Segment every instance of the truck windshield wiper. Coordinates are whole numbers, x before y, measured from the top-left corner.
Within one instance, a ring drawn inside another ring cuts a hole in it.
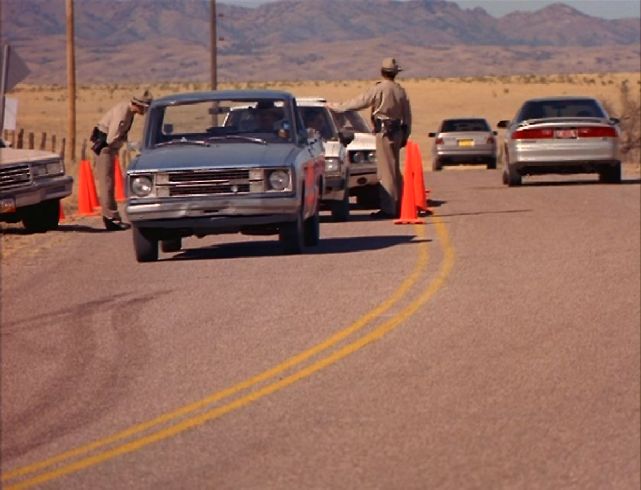
[[[239,135],[224,135],[222,136],[212,136],[207,139],[208,143],[210,141],[231,140],[229,139],[236,140],[240,140],[253,142],[259,144],[267,144],[267,141],[261,138]]]
[[[185,138],[180,138],[182,139],[177,139],[164,142],[160,142],[155,145],[157,147],[172,145],[184,144],[188,144],[202,146],[209,146],[209,143],[207,141],[199,140],[189,140]]]

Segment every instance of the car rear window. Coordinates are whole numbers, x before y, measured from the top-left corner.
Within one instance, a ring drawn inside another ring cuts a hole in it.
[[[574,99],[568,99],[566,100],[542,101],[536,101],[526,102],[521,110],[517,119],[520,121],[531,119],[539,119],[561,117],[592,117],[601,118],[606,117],[602,110],[596,101],[592,100]]]
[[[483,119],[454,119],[452,120],[445,120],[442,124],[441,132],[465,132],[486,131],[490,131],[489,123]]]

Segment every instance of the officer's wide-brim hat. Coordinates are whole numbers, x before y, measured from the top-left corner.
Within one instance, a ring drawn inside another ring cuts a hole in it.
[[[392,57],[388,57],[383,60],[381,67],[382,70],[388,72],[397,73],[401,71],[402,71],[402,69],[398,64],[395,58]]]
[[[148,90],[144,90],[146,91],[140,96],[133,96],[131,100],[132,103],[143,107],[149,107],[153,100],[152,96]]]

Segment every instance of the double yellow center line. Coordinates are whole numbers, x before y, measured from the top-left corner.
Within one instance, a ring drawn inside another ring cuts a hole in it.
[[[454,254],[445,225],[435,216],[433,222],[443,255],[437,274],[420,294],[396,314],[374,329],[345,345],[274,382],[264,383],[330,349],[370,324],[406,296],[425,272],[428,262],[427,243],[419,243],[419,251],[414,270],[388,299],[346,328],[336,333],[324,341],[257,375],[205,398],[112,435],[41,461],[3,473],[1,480],[5,489],[25,489],[90,467],[124,454],[133,452],[148,445],[171,437],[215,419],[289,386],[335,363],[365,346],[381,338],[409,318],[439,290],[452,269],[454,262]],[[207,407],[250,388],[254,390],[225,404],[212,408]],[[419,239],[425,239],[425,226],[414,226]]]

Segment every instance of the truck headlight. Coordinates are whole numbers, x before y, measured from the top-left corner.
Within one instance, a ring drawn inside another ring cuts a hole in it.
[[[366,157],[367,161],[372,163],[376,162],[376,153],[375,151],[372,151],[368,152]]]
[[[56,160],[48,162],[35,164],[32,165],[32,173],[34,178],[59,175],[64,173],[64,168],[63,164],[61,160]]]
[[[352,161],[355,163],[361,163],[364,161],[365,157],[364,153],[360,151],[359,151],[352,153]]]
[[[337,158],[326,158],[325,161],[325,171],[328,173],[339,173],[341,168],[340,167],[340,160]]]
[[[269,190],[279,191],[283,191],[289,188],[290,182],[289,172],[285,170],[275,170],[270,172],[268,180],[270,189]]]
[[[145,197],[152,193],[153,188],[153,184],[152,180],[150,176],[140,175],[142,176],[133,176],[130,185],[132,193],[138,197]]]

